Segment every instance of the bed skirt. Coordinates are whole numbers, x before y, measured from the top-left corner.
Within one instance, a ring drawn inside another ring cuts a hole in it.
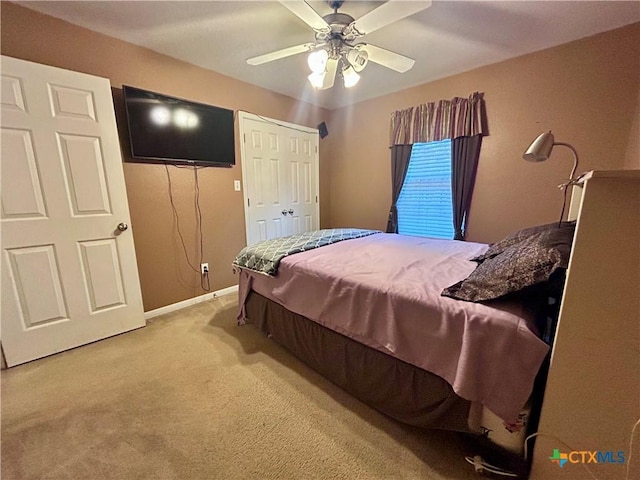
[[[470,402],[456,395],[450,385],[438,376],[366,346],[297,314],[290,312],[282,306],[252,291],[245,302],[247,322],[253,324],[313,369],[364,403],[401,422],[418,427],[470,432],[469,424]]]

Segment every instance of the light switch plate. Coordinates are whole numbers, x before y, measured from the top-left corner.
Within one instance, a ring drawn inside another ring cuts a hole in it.
[[[234,190],[236,191],[240,191],[241,189],[241,185],[239,180],[234,180]]]

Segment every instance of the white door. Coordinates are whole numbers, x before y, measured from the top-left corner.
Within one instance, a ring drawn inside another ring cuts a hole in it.
[[[1,238],[1,339],[8,366],[15,365],[140,327],[145,325],[134,247],[130,223],[121,157],[109,80],[2,56],[1,63]]]
[[[318,169],[318,130],[241,112],[239,115],[247,240],[248,245],[264,240],[319,229]]]

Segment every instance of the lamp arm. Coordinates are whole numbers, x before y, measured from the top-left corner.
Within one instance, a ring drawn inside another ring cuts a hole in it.
[[[577,169],[578,165],[578,155],[576,149],[571,145],[567,143],[561,142],[554,142],[555,143],[552,145],[557,145],[564,146],[568,148],[572,151],[574,158],[574,162],[569,181],[573,181],[575,177],[575,173]]]

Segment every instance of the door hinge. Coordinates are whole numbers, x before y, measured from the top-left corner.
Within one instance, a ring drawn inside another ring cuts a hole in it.
[[[243,142],[246,143],[246,133],[243,133]]]
[[[250,207],[250,200],[251,199],[247,198],[248,207]]]
[[[318,203],[318,196],[316,196],[316,203]]]

